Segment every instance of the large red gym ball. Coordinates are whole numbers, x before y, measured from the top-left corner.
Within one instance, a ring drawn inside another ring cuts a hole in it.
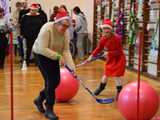
[[[73,98],[76,94],[78,92],[79,86],[79,81],[73,77],[69,71],[65,68],[61,68],[60,70],[61,78],[59,86],[56,88],[56,101],[59,102],[66,102]]]
[[[140,82],[139,103],[139,117],[137,117],[137,86],[138,86],[137,82],[130,83],[124,87],[119,95],[118,102],[117,100],[118,108],[121,113],[126,119],[127,120],[152,120],[150,119],[154,116],[158,109],[159,105],[159,97],[155,90],[146,82],[142,81]]]

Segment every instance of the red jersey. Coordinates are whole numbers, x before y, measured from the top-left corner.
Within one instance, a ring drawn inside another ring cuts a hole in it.
[[[93,56],[95,56],[99,53],[105,48],[107,51],[108,52],[105,66],[105,70],[104,74],[109,77],[119,77],[124,75],[125,69],[126,60],[125,57],[123,50],[121,37],[119,35],[115,34],[112,34],[114,35],[110,38],[106,38],[105,36],[102,36],[100,39],[100,41],[97,47],[92,53]]]

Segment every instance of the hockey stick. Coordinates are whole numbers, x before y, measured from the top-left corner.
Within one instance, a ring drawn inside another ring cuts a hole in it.
[[[105,58],[105,54],[103,53],[100,54],[95,57],[94,57],[89,61],[85,60],[85,61],[75,66],[78,67],[79,67],[89,63],[98,59],[104,59]]]
[[[108,104],[114,102],[114,97],[106,98],[97,98],[94,94],[84,83],[78,76],[74,77],[81,82],[81,84],[85,89],[86,90],[90,93],[91,96],[95,99],[97,103],[104,104]],[[73,71],[66,65],[65,64],[65,68],[73,75]]]

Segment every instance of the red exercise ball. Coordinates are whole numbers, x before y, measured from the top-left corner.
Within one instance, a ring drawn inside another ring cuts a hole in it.
[[[61,68],[60,71],[61,78],[59,86],[56,88],[56,101],[59,102],[66,102],[73,98],[76,94],[78,92],[79,86],[79,81],[73,77],[69,71],[65,68]]]
[[[142,81],[140,83],[140,92],[139,106],[140,104],[139,111],[139,116],[137,119],[137,88],[138,82],[136,82],[130,83],[123,88],[119,95],[118,102],[117,100],[118,108],[121,113],[126,119],[127,120],[149,120],[154,116],[158,109],[159,105],[159,97],[155,90],[146,82]]]

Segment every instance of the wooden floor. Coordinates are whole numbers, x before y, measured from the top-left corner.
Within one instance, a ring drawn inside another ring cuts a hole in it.
[[[47,120],[43,115],[36,111],[35,106],[34,108],[33,101],[34,99],[37,95],[39,91],[42,87],[42,78],[40,73],[36,67],[34,66],[29,67],[27,71],[21,71],[18,65],[16,63],[14,66],[14,106],[15,120]],[[93,98],[86,92],[84,88],[80,86],[79,92],[77,94],[70,102],[66,103],[57,103],[55,109],[57,115],[59,116],[60,120],[122,120],[124,119],[117,109],[116,103],[101,105],[103,104],[97,104]],[[0,120],[10,120],[10,78],[9,65],[6,65],[4,70],[0,70]],[[77,68],[78,74],[78,76],[82,78],[85,82],[87,86],[94,90],[98,84],[101,76],[102,75],[103,67],[102,67],[104,63],[101,61],[98,61],[91,63],[82,67]],[[109,83],[107,89],[104,91],[100,97],[114,96],[115,94],[115,90],[114,81],[110,78]],[[132,72],[126,71],[124,83],[125,84],[132,81],[137,80],[137,74]],[[155,80],[153,80],[143,77],[142,79],[146,80],[156,89],[159,94],[160,92],[160,83]],[[159,110],[156,115],[156,116],[160,116],[160,110]]]

